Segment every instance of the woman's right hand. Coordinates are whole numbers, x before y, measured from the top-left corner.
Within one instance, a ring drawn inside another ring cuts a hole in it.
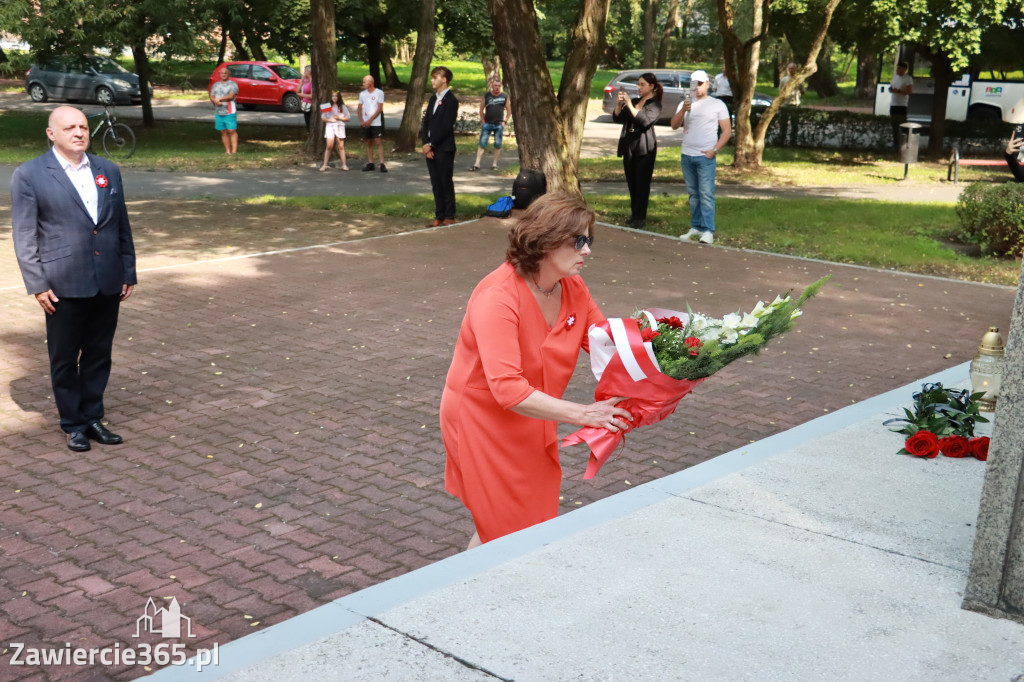
[[[1006,154],[1011,155],[1019,153],[1024,145],[1024,137],[1019,138],[1013,138],[1009,141],[1005,151]]]
[[[625,397],[614,397],[585,406],[581,425],[599,428],[604,428],[613,433],[625,429],[630,426],[634,417],[626,410],[616,406],[620,402],[626,399]]]

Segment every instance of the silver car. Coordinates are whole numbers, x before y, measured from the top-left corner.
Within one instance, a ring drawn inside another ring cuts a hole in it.
[[[138,76],[111,59],[100,56],[55,56],[32,66],[26,75],[25,88],[34,102],[45,102],[50,99],[94,101],[103,104],[141,104],[141,94]]]
[[[638,97],[637,82],[641,75],[648,72],[654,73],[664,90],[662,100],[662,112],[658,123],[668,123],[689,91],[691,70],[661,69],[633,69],[620,72],[604,87],[603,111],[608,114],[612,114],[616,105],[618,88],[622,87],[630,99]],[[752,111],[762,110],[771,105],[772,97],[755,92],[752,103]]]

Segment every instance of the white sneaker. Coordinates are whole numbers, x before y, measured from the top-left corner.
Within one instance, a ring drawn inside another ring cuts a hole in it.
[[[681,241],[692,241],[697,240],[701,237],[702,233],[700,230],[694,229],[691,228],[686,234],[680,236]]]
[[[703,244],[711,245],[714,241],[714,237],[712,231],[705,231],[700,237],[699,241]]]

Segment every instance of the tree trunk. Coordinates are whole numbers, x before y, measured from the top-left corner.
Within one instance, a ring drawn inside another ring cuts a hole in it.
[[[875,80],[877,73],[877,55],[872,51],[868,50],[864,50],[858,47],[857,62],[857,69],[855,91],[855,97],[859,99],[873,99],[875,91]]]
[[[142,101],[143,125],[146,127],[153,127],[155,123],[152,107],[152,99],[149,91],[149,87],[151,76],[151,71],[149,61],[145,49],[144,40],[137,41],[132,44],[132,51],[138,77]]]
[[[656,68],[666,68],[668,50],[673,34],[678,27],[679,21],[679,0],[670,0],[668,11],[668,16],[660,38],[656,63]]]
[[[485,80],[489,83],[493,80],[499,80],[502,78],[500,61],[496,54],[482,54],[481,59],[482,67],[485,74]]]
[[[9,61],[8,57],[2,48],[1,46],[0,49],[0,63],[5,63]]]
[[[658,0],[643,0],[642,5],[643,50],[642,57],[641,68],[655,68],[656,51],[657,47],[655,43],[656,21],[658,10]]]
[[[397,89],[401,87],[401,82],[394,67],[391,57],[387,50],[382,50],[381,59],[385,77],[385,87],[392,89]]]
[[[236,32],[232,31],[229,36],[235,51],[234,54],[234,60],[247,61],[250,59],[249,54],[242,41],[237,36]]]
[[[436,8],[434,0],[423,0],[422,4],[419,24],[404,112],[400,128],[395,139],[395,151],[411,152],[419,149],[419,130],[423,105],[427,88],[428,74],[435,48]]]
[[[754,0],[752,16],[752,38],[743,42],[736,33],[732,0],[716,0],[718,5],[719,31],[723,39],[723,58],[725,72],[730,81],[733,92],[733,102],[735,109],[735,153],[734,166],[748,169],[760,167],[763,144],[763,136],[759,143],[753,136],[750,121],[750,113],[753,94],[755,89],[762,41],[766,33],[766,11],[769,0]],[[772,105],[778,110],[781,95]]]
[[[367,61],[369,68],[369,74],[374,78],[375,87],[383,87],[383,82],[381,78],[380,68],[382,47],[380,37],[374,32],[370,32],[366,37],[367,57]]]
[[[590,87],[601,51],[610,0],[587,0],[581,3],[576,22],[570,31],[570,43],[557,98],[548,69],[532,0],[488,0],[495,41],[511,96],[521,168],[540,169],[546,176],[548,189],[582,196],[577,170]]]
[[[808,85],[815,90],[819,97],[833,97],[839,94],[839,88],[832,68],[831,57],[833,49],[832,42],[827,40],[815,60],[817,69],[807,80]]]
[[[325,149],[324,122],[320,116],[318,104],[322,102],[329,102],[331,93],[337,90],[337,71],[335,9],[333,0],[310,0],[310,25],[312,85],[312,110],[310,120],[310,130],[303,148],[307,156],[318,159]],[[354,114],[354,106],[349,108]]]
[[[946,119],[947,100],[949,87],[953,80],[953,71],[950,58],[947,54],[938,51],[929,53],[928,57],[932,64],[931,74],[934,79],[934,91],[931,123],[929,131],[929,140],[927,152],[928,157],[934,160],[942,159],[943,154]]]
[[[823,14],[822,22],[816,30],[803,68],[781,89],[771,105],[762,114],[755,129],[750,124],[751,101],[755,86],[760,57],[760,47],[768,27],[767,14],[768,0],[755,1],[752,17],[752,37],[743,43],[736,34],[731,0],[717,0],[719,11],[719,25],[725,48],[726,73],[735,68],[738,77],[733,86],[736,125],[735,134],[736,145],[734,166],[743,169],[755,169],[761,167],[766,132],[772,120],[784,101],[816,70],[816,59],[822,48],[834,11],[840,0],[830,0]]]
[[[590,89],[604,45],[605,26],[608,22],[608,9],[611,5],[610,0],[588,0],[581,3],[579,13],[569,35],[569,50],[566,56],[561,81],[558,85],[558,105],[565,128],[567,151],[570,159],[574,185],[579,188],[579,179],[576,175],[579,167],[580,151],[583,147],[583,127],[587,120],[587,107],[590,103]]]
[[[217,65],[222,64],[225,60],[225,58],[228,40],[228,35],[226,29],[222,29],[222,33],[219,47]]]

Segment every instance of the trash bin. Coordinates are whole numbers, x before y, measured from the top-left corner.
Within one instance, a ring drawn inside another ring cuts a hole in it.
[[[907,165],[917,163],[918,159],[920,143],[920,133],[921,125],[913,122],[905,122],[899,125],[901,129],[900,136],[900,148],[899,161]]]

